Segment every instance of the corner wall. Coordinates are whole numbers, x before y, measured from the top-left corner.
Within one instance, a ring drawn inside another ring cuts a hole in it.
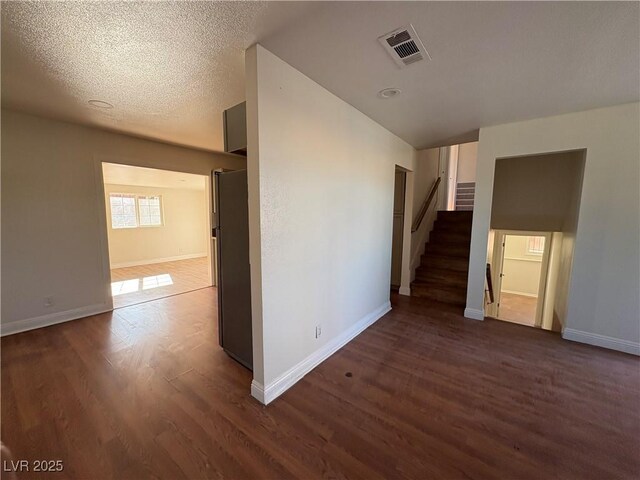
[[[118,163],[207,175],[215,168],[244,168],[245,160],[231,156],[184,148],[2,109],[2,271],[2,307],[1,318],[3,335],[82,317],[110,309],[111,301],[108,280],[106,228],[101,222],[104,200],[99,170],[101,160]],[[52,297],[53,305],[45,307],[45,297]]]
[[[498,158],[586,149],[585,166],[570,278],[566,320],[563,331],[564,338],[602,346],[640,355],[640,270],[640,154],[640,103],[632,103],[618,106],[485,128],[480,130],[476,191],[468,285],[466,317],[482,319],[485,265],[490,218],[495,161]]]
[[[263,403],[269,403],[312,369],[389,310],[394,177],[395,165],[413,171],[416,152],[412,147],[257,44],[246,52],[248,139],[248,167],[254,358],[254,380],[251,393]],[[412,215],[410,197],[405,214],[409,228]],[[403,281],[408,278],[408,259],[403,257]],[[316,326],[321,326],[321,336],[316,338]],[[408,231],[405,245],[411,245]]]

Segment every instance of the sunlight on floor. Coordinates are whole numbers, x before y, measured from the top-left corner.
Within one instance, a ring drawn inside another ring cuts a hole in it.
[[[173,283],[171,276],[168,274],[162,274],[160,275],[152,276],[143,278],[143,290],[165,286],[172,285]]]
[[[140,280],[142,280],[142,290],[146,290],[166,286],[173,285],[173,281],[170,273],[146,277],[114,282],[111,283],[112,296],[116,296],[129,293],[140,291]]]

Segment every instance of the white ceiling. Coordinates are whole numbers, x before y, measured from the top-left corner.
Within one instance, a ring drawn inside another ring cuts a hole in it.
[[[640,100],[640,4],[636,2],[184,2],[2,2],[2,103],[6,107],[210,150],[222,150],[222,110],[244,100],[243,50],[256,41],[417,148],[475,139],[478,127]],[[411,22],[433,59],[399,70],[378,42],[378,36]],[[394,99],[381,100],[376,93],[386,87],[399,87],[403,93]],[[115,104],[113,110],[100,110],[86,104],[94,98]]]
[[[103,179],[106,184],[148,187],[201,190],[204,191],[206,177],[201,175],[189,174],[156,169],[116,164],[108,163],[103,163]]]

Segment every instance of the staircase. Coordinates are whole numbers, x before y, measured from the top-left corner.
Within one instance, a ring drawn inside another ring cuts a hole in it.
[[[457,183],[456,188],[456,196],[455,207],[457,211],[466,211],[473,210],[474,201],[475,193],[475,182],[469,182],[467,183]]]
[[[411,286],[411,295],[465,307],[472,220],[473,211],[439,211],[419,266],[416,270],[415,280]]]

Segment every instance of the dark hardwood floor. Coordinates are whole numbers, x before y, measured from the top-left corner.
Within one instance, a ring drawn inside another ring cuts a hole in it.
[[[24,471],[18,478],[61,478],[77,479],[284,478],[543,479],[560,478],[583,479],[640,478],[640,360],[636,357],[561,340],[557,334],[499,321],[479,322],[462,318],[458,307],[435,304],[416,298],[393,296],[394,309],[266,408],[249,396],[251,373],[227,357],[217,345],[215,289],[210,288],[122,309],[115,312],[8,337],[2,338],[2,441],[11,449],[15,459],[63,460],[64,472],[45,474]]]

